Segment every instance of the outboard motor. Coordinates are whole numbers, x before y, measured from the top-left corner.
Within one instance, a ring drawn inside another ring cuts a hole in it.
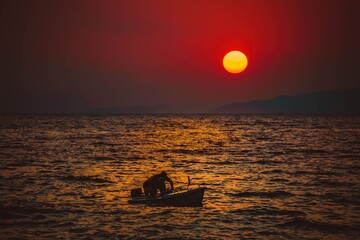
[[[141,197],[139,196],[143,195],[142,189],[140,188],[135,188],[137,189],[132,189],[131,192],[131,198]]]

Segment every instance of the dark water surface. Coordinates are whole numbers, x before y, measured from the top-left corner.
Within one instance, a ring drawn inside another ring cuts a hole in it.
[[[318,116],[280,116],[172,115],[139,115],[135,116],[0,116],[0,238],[47,239],[113,239],[120,238],[239,239],[360,239],[360,117]],[[127,200],[130,189],[141,185],[146,177],[165,169],[178,187],[185,185],[188,175],[192,177],[194,183],[207,187],[203,207],[193,208],[157,207],[142,205],[128,205]]]

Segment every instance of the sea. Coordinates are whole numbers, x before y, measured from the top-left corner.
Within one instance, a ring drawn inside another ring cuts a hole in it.
[[[0,239],[360,239],[360,116],[318,115],[215,115],[205,114],[162,115],[0,115]],[[141,187],[146,178],[165,170],[174,183],[175,188],[187,187],[187,176],[192,180],[189,188],[206,187],[203,207],[180,207],[127,204],[131,189]]]

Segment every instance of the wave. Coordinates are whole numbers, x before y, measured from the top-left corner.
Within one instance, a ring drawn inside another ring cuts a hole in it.
[[[96,156],[92,157],[89,157],[89,159],[99,161],[116,160],[115,159],[115,158],[107,156]]]
[[[34,162],[35,161],[28,160],[24,160],[22,161],[20,160],[15,162],[9,163],[5,166],[10,167],[20,167],[29,166],[33,164]]]
[[[277,169],[273,169],[275,170],[264,171],[260,173],[265,174],[278,174],[289,173],[283,170]]]
[[[276,155],[283,155],[288,154],[284,151],[272,151],[268,153],[278,156]]]
[[[283,182],[289,182],[289,180],[281,178],[276,178],[268,180],[271,182],[280,182],[278,183]]]
[[[80,214],[85,212],[83,210],[61,209],[57,209],[51,206],[33,207],[11,206],[3,206],[5,207],[0,207],[0,219],[19,219],[26,218],[27,215],[31,215],[33,220],[34,219],[45,219],[47,214],[62,214],[66,213],[75,214]]]
[[[297,217],[295,218],[290,220],[284,223],[275,225],[278,227],[285,228],[290,228],[310,230],[316,230],[321,232],[330,234],[339,233],[343,233],[356,232],[360,233],[360,228],[348,225],[338,224],[328,223],[311,220],[302,217],[302,218]]]
[[[251,208],[249,209],[239,209],[231,211],[231,213],[234,213],[244,215],[250,215],[254,216],[263,215],[270,215],[293,216],[303,216],[307,214],[301,211],[285,210],[274,208]]]
[[[254,164],[267,165],[276,165],[281,163],[277,161],[267,160],[261,160],[253,162]]]
[[[319,181],[319,183],[323,185],[334,186],[343,186],[350,187],[355,185],[355,183],[351,182],[345,182],[329,181]]]
[[[173,149],[167,150],[169,149],[162,149],[155,151],[161,153],[175,154],[179,154],[196,155],[215,155],[218,153],[214,151],[205,150],[207,149],[198,150],[180,149]]]
[[[65,181],[80,182],[84,182],[101,183],[112,183],[114,182],[105,179],[97,178],[99,177],[89,176],[80,176],[68,175],[70,176],[62,177],[59,179]]]
[[[270,192],[247,192],[233,193],[229,194],[229,195],[237,197],[248,197],[246,198],[252,197],[269,198],[285,198],[294,196],[294,194],[284,191],[274,191]]]
[[[308,183],[307,185],[312,186],[321,186],[338,187],[351,187],[355,185],[355,183],[349,182],[334,181],[324,180],[319,180],[317,181],[312,183]]]
[[[294,172],[293,173],[293,174],[298,175],[311,175],[328,176],[342,176],[342,174],[337,172],[329,171],[307,171],[299,170]]]
[[[238,162],[228,161],[220,161],[216,162],[212,162],[209,164],[220,165],[229,165],[238,164]]]
[[[355,154],[341,154],[337,156],[335,156],[335,158],[340,159],[345,159],[350,160],[348,159],[353,160],[358,160],[359,156],[360,155],[353,153]]]
[[[349,204],[357,206],[355,205],[360,205],[360,195],[355,193],[356,194],[344,196],[343,193],[332,193],[320,194],[316,194],[308,192],[307,192],[303,194],[303,195],[309,198],[318,198],[324,200],[329,200],[336,203],[341,204]]]
[[[7,211],[1,211],[0,209],[0,217],[1,215],[0,219],[3,220],[9,220],[20,219],[24,218],[24,216],[19,214],[14,213]]]
[[[112,146],[117,146],[119,145],[115,143],[111,143],[100,141],[99,142],[95,142],[91,145],[98,146],[109,146],[114,147]]]

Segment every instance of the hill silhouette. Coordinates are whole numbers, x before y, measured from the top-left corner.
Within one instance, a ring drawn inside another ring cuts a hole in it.
[[[214,112],[219,113],[279,113],[302,114],[312,113],[325,114],[339,113],[354,114],[360,114],[360,89],[354,90],[336,90],[312,93],[293,96],[280,96],[266,100],[258,100],[242,103],[233,103],[221,106],[215,109]]]
[[[360,89],[356,89],[354,90],[336,90],[310,93],[292,96],[279,96],[265,100],[257,100],[246,102],[237,102],[221,106],[216,108],[212,108],[201,106],[175,106],[171,105],[145,106],[140,105],[136,106],[87,109],[81,113],[110,114],[166,114],[189,113],[213,113],[248,114],[284,113],[285,114],[360,114]]]

